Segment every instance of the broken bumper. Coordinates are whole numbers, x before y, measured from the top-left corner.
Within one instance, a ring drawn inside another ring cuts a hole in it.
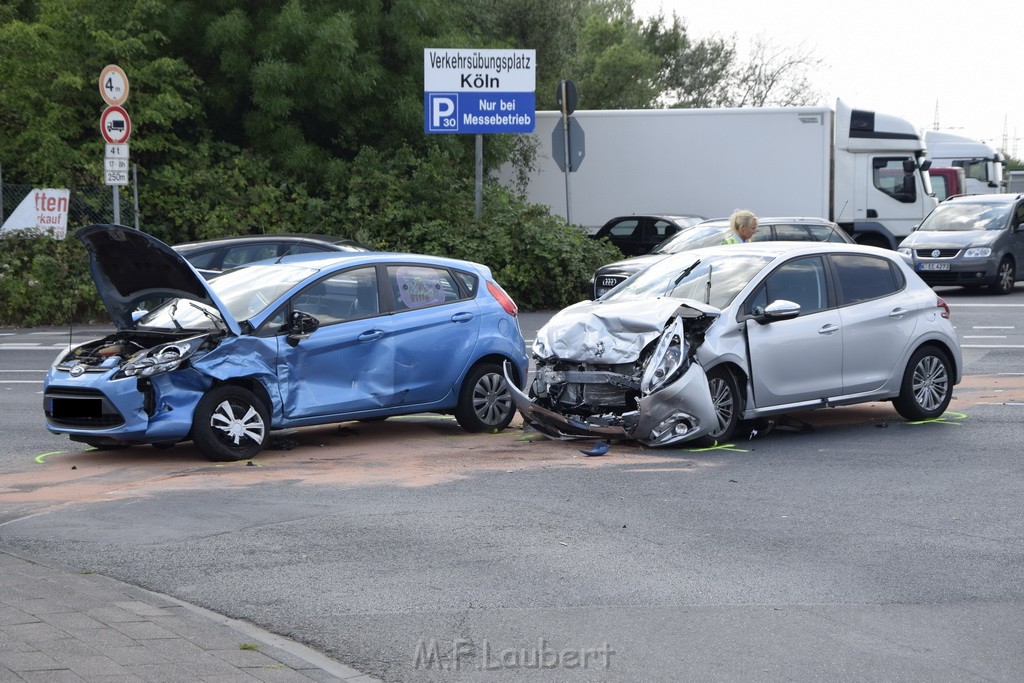
[[[514,402],[526,423],[549,438],[560,439],[602,438],[635,440],[649,446],[663,446],[698,438],[707,434],[717,425],[717,417],[704,369],[694,362],[679,380],[640,399],[637,410],[618,415],[567,416],[538,405],[508,379]]]

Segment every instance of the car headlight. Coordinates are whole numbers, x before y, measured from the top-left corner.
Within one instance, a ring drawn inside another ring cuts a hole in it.
[[[132,376],[147,377],[177,369],[200,348],[207,335],[192,338],[158,346],[135,355],[118,371],[117,376],[134,377]]]
[[[989,247],[972,247],[965,250],[964,255],[965,258],[983,258],[990,257],[992,253],[992,249]]]
[[[682,320],[676,317],[667,327],[647,364],[640,386],[642,393],[649,394],[655,391],[677,379],[685,368],[687,361],[687,345],[684,338],[684,330]]]
[[[913,257],[913,252],[912,248],[908,247],[901,247],[897,249],[898,253],[906,257]]]

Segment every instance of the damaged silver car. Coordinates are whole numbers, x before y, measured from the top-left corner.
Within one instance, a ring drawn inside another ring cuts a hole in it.
[[[895,252],[847,244],[781,242],[717,246],[674,255],[638,273],[596,301],[584,301],[560,311],[538,332],[533,347],[534,370],[525,392],[513,386],[513,398],[527,423],[550,438],[632,439],[650,446],[663,446],[706,437],[719,442],[733,437],[746,421],[795,411],[876,401],[892,401],[898,413],[910,420],[932,419],[945,412],[962,372],[961,350],[945,304]]]

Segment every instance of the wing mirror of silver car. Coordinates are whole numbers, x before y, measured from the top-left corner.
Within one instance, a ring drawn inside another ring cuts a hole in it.
[[[753,309],[752,313],[755,320],[761,324],[766,324],[777,321],[791,319],[797,317],[800,313],[800,305],[794,302],[780,299],[773,302],[765,307],[758,306]]]

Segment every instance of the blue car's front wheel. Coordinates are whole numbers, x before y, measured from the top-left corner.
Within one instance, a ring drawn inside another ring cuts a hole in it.
[[[269,413],[262,401],[250,391],[242,387],[231,385],[222,385],[207,392],[197,405],[193,420],[192,433],[193,442],[200,452],[212,461],[235,461],[253,457],[261,451],[265,445],[269,429]]]
[[[471,432],[493,432],[500,431],[508,427],[515,415],[515,405],[509,388],[499,365],[491,363],[481,363],[470,370],[461,388],[459,402],[455,411],[456,419],[465,430]]]

